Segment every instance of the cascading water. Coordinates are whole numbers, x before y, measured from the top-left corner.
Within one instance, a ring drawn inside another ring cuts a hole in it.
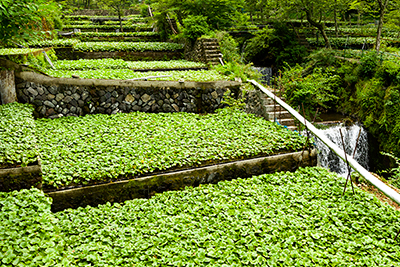
[[[272,68],[270,67],[254,67],[252,68],[262,74],[261,80],[267,84],[270,85],[270,81],[273,74],[272,72]]]
[[[359,138],[357,147],[354,158],[358,163],[368,170],[368,142],[367,133],[362,126],[358,125],[354,125],[345,127],[345,126],[338,125],[333,127],[323,130],[322,131],[328,138],[340,148],[343,149],[343,146],[339,129],[341,129],[343,135],[343,139],[345,144],[345,149],[347,154],[353,156],[354,151],[359,133],[361,128],[360,138]],[[347,176],[348,171],[347,164],[334,153],[325,145],[319,139],[315,138],[315,142],[316,146],[319,151],[318,159],[321,166],[329,169],[343,176]]]

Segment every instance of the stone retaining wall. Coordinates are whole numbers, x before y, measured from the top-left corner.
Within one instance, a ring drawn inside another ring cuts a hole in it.
[[[30,72],[22,72],[17,74],[16,84],[18,100],[23,103],[32,103],[35,107],[35,116],[54,118],[65,116],[79,116],[98,113],[113,114],[120,112],[131,112],[135,111],[150,112],[182,112],[201,113],[212,112],[224,106],[222,102],[224,93],[229,89],[238,97],[241,83],[228,81],[212,82],[183,82],[161,81],[140,81],[106,80],[61,78],[54,78]]]
[[[254,114],[259,117],[263,117],[264,119],[269,120],[269,116],[268,113],[265,108],[264,98],[263,97],[263,93],[259,90],[253,90],[251,91],[247,91],[245,97],[245,101],[246,105],[245,110],[248,113]]]

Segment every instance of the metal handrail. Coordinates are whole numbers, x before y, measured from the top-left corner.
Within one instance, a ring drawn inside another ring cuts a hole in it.
[[[370,173],[355,160],[354,158],[347,154],[331,141],[326,137],[324,133],[316,128],[308,121],[296,111],[291,107],[279,98],[277,97],[270,91],[255,81],[253,80],[247,80],[251,83],[258,88],[263,92],[269,97],[273,99],[281,106],[285,109],[294,117],[301,123],[319,139],[333,151],[339,157],[346,162],[346,155],[347,157],[347,161],[350,166],[363,177],[372,184],[383,193],[398,204],[400,204],[400,194],[388,186]]]

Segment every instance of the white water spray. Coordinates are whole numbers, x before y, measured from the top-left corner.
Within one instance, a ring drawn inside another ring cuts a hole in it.
[[[341,129],[343,135],[343,139],[345,144],[345,150],[348,155],[353,156],[354,149],[355,149],[358,136],[360,132],[360,135],[356,151],[354,157],[355,160],[366,169],[368,170],[368,142],[367,133],[362,126],[356,125],[346,127],[341,125],[339,125],[323,130],[322,131],[329,139],[339,147],[343,148],[342,142],[339,129]],[[321,166],[329,169],[343,176],[347,176],[348,171],[347,164],[335,154],[324,144],[319,140],[315,139],[316,146],[319,151],[318,157],[319,163]]]

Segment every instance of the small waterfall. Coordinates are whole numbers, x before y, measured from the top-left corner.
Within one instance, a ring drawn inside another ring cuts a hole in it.
[[[368,144],[367,133],[362,126],[358,125],[354,125],[345,127],[345,126],[338,125],[321,131],[334,143],[340,148],[343,149],[343,146],[339,130],[340,128],[342,132],[345,145],[345,149],[347,154],[352,156],[355,148],[360,129],[361,129],[360,137],[359,138],[356,152],[354,158],[358,163],[368,170]],[[348,171],[346,163],[330,150],[326,145],[322,143],[319,139],[315,138],[315,143],[318,150],[320,151],[318,157],[319,162],[322,167],[325,167],[343,176],[347,176]]]
[[[273,74],[272,72],[272,68],[270,67],[254,67],[252,68],[262,74],[261,80],[267,84],[270,85],[270,81]]]

